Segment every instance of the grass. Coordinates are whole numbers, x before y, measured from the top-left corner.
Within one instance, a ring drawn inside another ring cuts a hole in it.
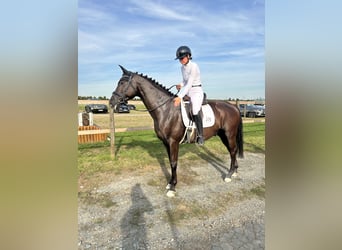
[[[125,172],[157,170],[161,167],[169,168],[169,163],[167,153],[161,141],[158,139],[153,130],[148,130],[144,131],[133,131],[120,133],[116,133],[115,138],[115,159],[111,159],[110,154],[110,141],[100,142],[102,143],[78,144],[78,170],[80,177],[80,186],[83,182],[87,182],[92,179],[92,186],[100,184],[95,181],[104,182],[108,181],[115,175],[121,174]],[[225,148],[218,137],[214,137],[205,142],[205,147],[199,147],[193,144],[185,144],[180,146],[179,157],[180,164],[186,164],[190,162],[201,164],[210,161],[218,161],[223,163],[222,158],[227,159],[229,157]],[[248,152],[265,153],[265,123],[246,123],[244,126],[244,151]],[[102,178],[91,178],[95,176]]]
[[[265,185],[264,183],[260,185],[250,189],[251,190],[246,191],[245,193],[252,195],[253,195],[257,196],[261,198],[265,198]]]
[[[78,197],[78,198],[82,200],[82,202],[89,205],[93,205],[95,204],[99,205],[104,208],[108,208],[118,205],[114,202],[113,202],[109,193],[97,193],[95,194],[91,192],[79,192]]]
[[[153,127],[153,122],[152,118],[149,114],[148,112],[145,112],[146,108],[143,104],[135,104],[137,110],[131,110],[130,113],[119,113],[121,114],[115,113],[114,115],[115,127],[118,128],[145,127]],[[93,114],[93,122],[98,126],[102,128],[109,128],[109,113],[105,114],[100,113],[98,114],[94,113],[96,114]],[[84,112],[84,108],[85,104],[78,104],[79,113],[80,112]]]
[[[264,153],[265,153],[265,123],[263,122],[260,122],[256,123],[247,123],[243,125],[244,146],[244,150],[249,152]]]
[[[169,202],[171,203],[170,208],[167,209],[165,214],[162,219],[172,225],[176,225],[180,223],[181,221],[194,218],[203,218],[208,216],[211,211],[209,211],[204,206],[203,208],[203,203],[200,201],[193,201],[182,199],[175,199]]]
[[[115,127],[118,128],[128,128],[145,127],[149,127],[149,128],[153,127],[153,121],[151,117],[148,113],[144,112],[135,111],[133,110],[128,114],[124,113],[120,114],[115,113],[114,115]],[[101,127],[102,128],[109,128],[109,115],[98,114],[94,114],[94,123]]]

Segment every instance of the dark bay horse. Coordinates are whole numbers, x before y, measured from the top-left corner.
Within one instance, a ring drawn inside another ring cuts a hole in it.
[[[174,108],[173,100],[174,94],[154,80],[141,74],[130,72],[120,65],[123,73],[114,92],[113,93],[109,103],[112,108],[120,102],[131,99],[136,96],[139,96],[148,110],[154,121],[154,128],[157,135],[166,148],[168,155],[171,168],[171,178],[167,186],[168,191],[167,196],[175,196],[175,187],[177,183],[177,168],[179,145],[182,139],[186,129],[182,121],[180,106]],[[204,138],[206,140],[213,136],[218,135],[230,154],[231,161],[229,170],[225,180],[227,182],[231,181],[232,175],[237,172],[238,165],[236,156],[243,157],[242,120],[238,108],[232,104],[222,101],[208,101],[208,103],[214,111],[215,118],[215,122],[212,127],[204,128]]]

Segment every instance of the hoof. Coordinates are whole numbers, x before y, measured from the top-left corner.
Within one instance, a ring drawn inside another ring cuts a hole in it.
[[[238,176],[237,172],[234,172],[232,175],[232,177],[237,177]]]
[[[170,190],[171,188],[171,184],[169,184],[166,186],[166,190]]]
[[[223,180],[228,183],[231,182],[231,178],[227,177]]]
[[[171,190],[169,190],[166,195],[169,197],[174,197],[176,193],[175,191]]]

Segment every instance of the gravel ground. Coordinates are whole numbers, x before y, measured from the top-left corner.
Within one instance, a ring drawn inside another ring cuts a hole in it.
[[[79,198],[79,249],[205,249],[221,250],[232,249],[264,249],[265,239],[264,217],[265,213],[265,154],[245,153],[245,159],[239,159],[239,174],[229,184],[223,181],[224,173],[228,172],[222,162],[213,162],[200,166],[179,166],[177,192],[175,197],[167,198],[165,187],[167,182],[165,172],[158,170],[151,172],[132,175],[122,175],[110,184],[93,190],[88,195]]]

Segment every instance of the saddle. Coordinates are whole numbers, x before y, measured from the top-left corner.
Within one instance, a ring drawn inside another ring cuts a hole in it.
[[[190,143],[195,142],[196,134],[195,135],[196,127],[196,126],[192,118],[192,112],[190,102],[190,97],[186,96],[181,100],[181,109],[182,119],[183,123],[186,128],[185,133],[180,143],[180,144],[185,143]],[[209,127],[213,126],[215,122],[215,118],[214,113],[211,107],[208,103],[207,101],[206,94],[204,94],[204,96],[201,109],[200,111],[202,119],[203,124],[203,128]]]

